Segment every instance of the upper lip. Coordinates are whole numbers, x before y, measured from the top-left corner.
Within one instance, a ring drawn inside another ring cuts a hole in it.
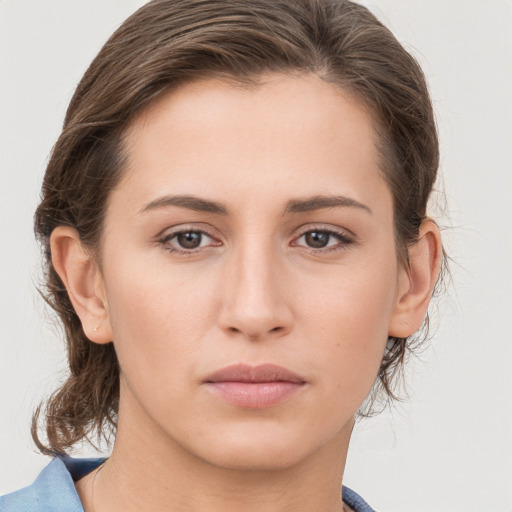
[[[237,382],[258,383],[282,381],[297,383],[304,383],[305,379],[293,372],[283,367],[273,364],[263,364],[255,366],[251,366],[246,364],[234,364],[221,369],[208,376],[205,380],[206,383],[227,382]]]

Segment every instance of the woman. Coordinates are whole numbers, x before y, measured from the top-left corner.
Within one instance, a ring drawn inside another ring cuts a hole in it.
[[[393,398],[393,376],[399,371],[411,336],[422,326],[443,258],[439,230],[425,212],[438,167],[438,145],[433,114],[424,78],[416,62],[366,9],[352,2],[323,0],[227,2],[159,1],[149,3],[126,21],[101,50],[77,88],[45,175],[41,204],[36,213],[36,230],[48,256],[48,296],[66,328],[71,376],[35,417],[33,435],[41,451],[56,457],[33,485],[1,499],[2,510],[266,510],[372,510],[356,493],[341,486],[354,418],[379,396]],[[110,429],[116,437],[108,460],[77,460],[64,456],[77,442]],[[46,440],[38,436],[37,419],[46,422]]]

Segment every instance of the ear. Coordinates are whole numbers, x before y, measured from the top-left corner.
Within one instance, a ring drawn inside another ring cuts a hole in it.
[[[101,344],[107,343],[113,340],[108,310],[108,306],[102,274],[91,252],[83,247],[76,229],[65,226],[59,226],[53,230],[50,239],[50,243],[53,266],[65,286],[74,309],[81,321],[85,335],[93,342]]]
[[[399,292],[388,330],[388,336],[404,338],[414,334],[420,327],[425,317],[435,284],[439,274],[442,255],[442,243],[439,229],[436,223],[427,218],[420,227],[418,241],[409,248],[409,266],[401,269],[399,280]]]

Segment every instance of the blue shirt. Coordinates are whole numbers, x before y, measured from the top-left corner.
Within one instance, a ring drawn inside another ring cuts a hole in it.
[[[81,502],[75,488],[74,481],[79,479],[98,467],[105,459],[77,459],[69,457],[56,458],[41,472],[32,485],[4,496],[0,498],[0,512],[84,512]],[[343,487],[343,501],[356,512],[375,512],[361,497],[347,487]]]

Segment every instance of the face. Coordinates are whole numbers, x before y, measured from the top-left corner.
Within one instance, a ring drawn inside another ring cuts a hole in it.
[[[128,163],[124,177],[109,199],[101,255],[103,286],[110,323],[121,369],[120,433],[124,422],[153,434],[160,440],[219,467],[275,468],[297,463],[349,436],[355,414],[369,392],[377,375],[403,280],[395,249],[392,197],[381,173],[372,120],[364,108],[341,90],[313,75],[298,77],[269,75],[257,86],[243,87],[212,79],[189,84],[158,99],[133,124],[127,133]]]

